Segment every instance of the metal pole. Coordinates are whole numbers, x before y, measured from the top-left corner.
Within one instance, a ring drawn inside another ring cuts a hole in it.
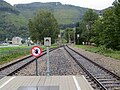
[[[47,47],[47,76],[49,76],[49,71],[50,73],[49,66],[49,47]]]
[[[80,37],[78,33],[77,36],[77,42],[79,46],[79,37]]]
[[[38,86],[36,86],[36,90],[39,90]]]
[[[36,57],[36,76],[38,76],[38,61]]]
[[[75,37],[75,32],[76,34],[75,28],[73,28],[74,32],[74,44],[76,44]]]
[[[69,35],[69,44],[70,42],[70,33]]]

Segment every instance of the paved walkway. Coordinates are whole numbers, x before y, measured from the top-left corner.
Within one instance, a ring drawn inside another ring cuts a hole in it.
[[[4,78],[0,80],[0,90],[37,90],[35,89],[42,90],[93,90],[92,88],[83,75],[79,75],[81,76],[20,76],[14,77],[16,76],[10,77],[12,76],[6,77],[4,77]]]

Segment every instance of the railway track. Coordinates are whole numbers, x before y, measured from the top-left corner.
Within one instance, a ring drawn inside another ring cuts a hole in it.
[[[89,59],[83,56],[74,50],[67,46],[64,47],[65,49],[76,62],[84,71],[86,74],[87,75],[85,75],[87,79],[90,79],[88,80],[92,83],[91,84],[95,90],[120,90],[120,77],[108,70],[102,67]]]
[[[51,52],[49,56],[50,56],[49,59],[50,67],[49,65],[50,69],[50,76],[60,76],[64,75],[62,76],[67,75],[79,75],[83,74],[82,71],[83,71],[79,66],[66,51],[64,48],[65,47],[60,47],[62,48],[59,48]],[[15,76],[34,76],[35,74],[35,65],[36,63],[34,62],[30,64],[16,73],[15,72]],[[38,74],[41,76],[46,76],[46,56],[44,56],[39,59],[38,60],[38,67],[39,65],[38,70]]]
[[[4,76],[8,76],[12,75],[18,71],[23,68],[27,65],[28,65],[34,61],[35,61],[36,58],[31,55],[30,55],[28,56],[27,56],[17,61],[7,65],[1,68],[0,69],[0,79],[4,77]],[[39,57],[37,58],[39,58],[44,55],[46,54],[46,50],[45,50],[41,53],[43,54]],[[51,48],[50,51],[50,52],[56,49],[58,48],[53,48],[55,49]]]

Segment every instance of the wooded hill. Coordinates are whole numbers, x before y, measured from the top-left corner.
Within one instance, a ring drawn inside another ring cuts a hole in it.
[[[38,10],[43,9],[51,11],[53,13],[59,24],[68,24],[80,21],[85,12],[89,9],[86,8],[78,7],[70,5],[64,5],[58,2],[45,3],[35,2],[36,3],[25,4],[21,4],[15,5],[16,8],[20,10],[20,11],[23,15],[25,17],[28,19],[32,17],[36,12],[36,11],[40,11]]]
[[[0,41],[2,41],[6,39],[7,38],[11,39],[12,37],[17,36],[25,37],[28,36],[26,24],[27,25],[26,21],[27,23],[27,21],[25,17],[18,11],[20,10],[18,10],[14,7],[8,3],[2,0],[0,0]]]
[[[47,10],[48,10],[53,13],[59,24],[70,24],[75,23],[81,20],[83,15],[84,15],[84,13],[89,9],[85,8],[79,7],[71,5],[64,5],[58,2],[42,3],[38,2],[26,4],[18,4],[13,6],[6,2],[2,0],[0,0],[0,41],[2,41],[6,39],[4,38],[8,38],[10,39],[15,36],[19,36],[23,38],[29,37],[28,36],[28,31],[27,27],[28,23],[28,20],[33,17],[36,13],[38,11],[42,9]],[[96,10],[96,12],[100,12],[98,11]]]

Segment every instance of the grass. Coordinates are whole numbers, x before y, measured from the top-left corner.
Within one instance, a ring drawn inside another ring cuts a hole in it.
[[[0,48],[0,65],[14,60],[19,58],[30,54],[30,51],[31,47],[29,46],[18,46],[14,47],[6,47]],[[45,46],[41,46],[41,49],[44,50],[47,48]],[[55,45],[53,45],[49,48],[54,48],[58,46]]]
[[[21,57],[29,54],[30,47],[3,47],[5,48],[0,48],[0,64],[3,64],[11,61],[17,58],[20,58]]]
[[[57,46],[57,44],[53,44],[49,47],[52,48],[56,48]]]
[[[30,54],[30,51],[31,47],[25,46],[17,46],[15,47],[8,47],[0,48],[0,64],[3,64],[11,61],[16,59]],[[45,48],[43,47],[42,47],[43,49]]]
[[[80,48],[85,50],[88,51],[96,53],[109,57],[116,59],[119,59],[120,61],[120,51],[116,51],[111,49],[106,49],[105,47],[101,46],[102,47],[97,47],[85,45],[74,45],[74,47]]]

